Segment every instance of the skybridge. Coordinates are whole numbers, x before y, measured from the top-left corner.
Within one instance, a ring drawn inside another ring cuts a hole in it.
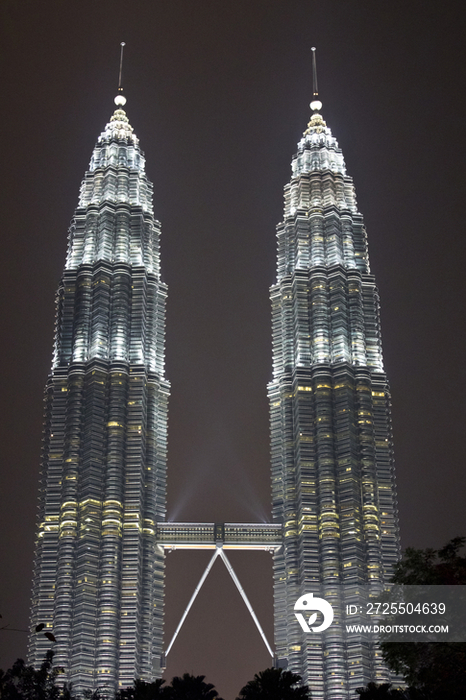
[[[157,527],[157,541],[158,545],[169,551],[180,549],[206,549],[215,550],[185,610],[171,641],[162,657],[161,664],[163,668],[167,656],[193,604],[217,557],[221,558],[227,569],[253,619],[270,655],[274,658],[274,654],[262,628],[256,616],[244,590],[224,550],[237,550],[268,551],[272,553],[279,549],[283,543],[283,529],[281,524],[243,523],[192,523],[184,522],[178,523],[158,522]]]
[[[158,522],[157,527],[157,543],[166,550],[187,549],[214,549],[219,548],[235,550],[259,550],[273,552],[280,548],[283,542],[282,526],[278,524],[246,523],[218,523]]]

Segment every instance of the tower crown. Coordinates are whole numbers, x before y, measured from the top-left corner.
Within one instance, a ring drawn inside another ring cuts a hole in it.
[[[138,145],[139,140],[134,133],[133,129],[129,123],[129,120],[124,110],[117,106],[117,107],[101,135],[98,140],[99,144],[104,142],[117,141],[124,141],[133,145]]]
[[[322,103],[319,98],[317,78],[316,59],[316,49],[312,47],[313,96],[310,106],[313,113],[301,140],[298,144],[298,153],[292,160],[292,175],[296,177],[307,172],[329,170],[334,173],[346,175],[346,168],[342,153],[337,141],[321,115]]]
[[[88,170],[82,182],[78,207],[86,208],[93,204],[101,206],[103,201],[113,206],[127,204],[134,206],[140,206],[145,213],[153,214],[152,185],[146,177],[145,168],[145,157],[139,146],[139,141],[124,110],[117,108],[102,132],[98,138],[92,154]]]

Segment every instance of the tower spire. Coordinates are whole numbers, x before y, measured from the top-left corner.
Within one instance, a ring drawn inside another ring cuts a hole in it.
[[[123,94],[122,81],[122,76],[123,54],[125,42],[120,42],[120,55],[119,74],[118,89],[118,93],[114,100],[115,104],[119,107],[123,107],[126,103],[126,99]]]
[[[316,48],[312,46],[312,52],[313,52],[312,56],[313,60],[313,97],[316,98],[318,97],[317,73],[316,68]]]
[[[313,98],[310,106],[313,112],[319,112],[322,108],[322,102],[318,98],[318,85],[317,81],[316,58],[316,48],[312,47],[312,51],[313,75]]]

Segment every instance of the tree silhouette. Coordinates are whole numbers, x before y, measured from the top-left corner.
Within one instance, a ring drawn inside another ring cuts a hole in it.
[[[356,689],[356,693],[360,696],[360,700],[407,700],[408,696],[404,690],[393,688],[391,683],[378,684],[370,681],[367,686]]]
[[[59,667],[53,668],[53,651],[49,650],[40,668],[36,670],[31,666],[27,666],[22,659],[18,659],[8,671],[0,671],[0,696],[1,700],[58,700],[61,693],[61,688],[56,685],[57,676],[64,670]]]
[[[289,671],[284,671],[281,669],[269,668],[255,675],[253,680],[248,682],[241,690],[237,700],[309,700],[311,696],[308,686],[300,685],[302,677]]]
[[[455,537],[439,550],[407,548],[402,558],[395,566],[395,572],[391,582],[398,584],[413,585],[466,585],[466,556],[461,556],[460,551],[466,543],[466,537]]]
[[[466,643],[430,642],[393,642],[383,641],[380,646],[386,663],[395,672],[402,675],[410,687],[408,696],[414,698],[415,692],[422,693],[430,700],[463,700],[466,696]],[[461,550],[466,542],[466,537],[455,537],[439,550],[429,549],[422,550],[408,548],[396,566],[392,582],[401,585],[425,586],[434,585],[466,585],[466,557],[461,555]]]
[[[153,682],[147,682],[139,679],[135,679],[133,686],[126,688],[118,691],[114,700],[159,700],[162,698],[168,699],[170,689],[169,687],[161,688],[165,681],[164,679],[158,679]]]
[[[214,685],[209,683],[204,682],[205,676],[196,676],[186,673],[181,677],[173,677],[171,685],[164,689],[167,694],[163,696],[169,700],[222,700],[219,696],[217,691]]]

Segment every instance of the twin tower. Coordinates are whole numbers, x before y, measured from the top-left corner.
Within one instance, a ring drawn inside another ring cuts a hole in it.
[[[74,688],[115,689],[132,684],[136,677],[149,681],[161,675],[163,660],[164,553],[167,548],[212,547],[213,559],[220,554],[235,580],[226,552],[230,548],[273,550],[275,645],[274,663],[298,673],[311,689],[314,700],[348,700],[358,687],[372,680],[389,680],[375,641],[346,630],[346,605],[361,602],[368,587],[377,592],[389,578],[400,555],[390,415],[390,393],[382,359],[378,293],[369,263],[365,229],[341,150],[322,117],[320,101],[311,102],[312,115],[293,159],[291,180],[285,187],[284,219],[278,226],[277,278],[271,289],[273,337],[273,376],[269,385],[273,524],[166,523],[166,474],[169,383],[164,374],[165,303],[168,292],[160,271],[160,226],[153,213],[152,186],[146,176],[144,155],[123,108],[126,100],[120,93],[115,112],[98,139],[81,186],[78,205],[71,224],[66,262],[57,294],[56,331],[52,367],[45,391],[45,415],[39,517],[34,573],[29,662],[39,667],[51,642],[34,628],[41,624],[56,637],[54,662],[63,667]],[[335,620],[324,633],[305,632],[295,615],[295,602],[310,592],[331,602]]]

